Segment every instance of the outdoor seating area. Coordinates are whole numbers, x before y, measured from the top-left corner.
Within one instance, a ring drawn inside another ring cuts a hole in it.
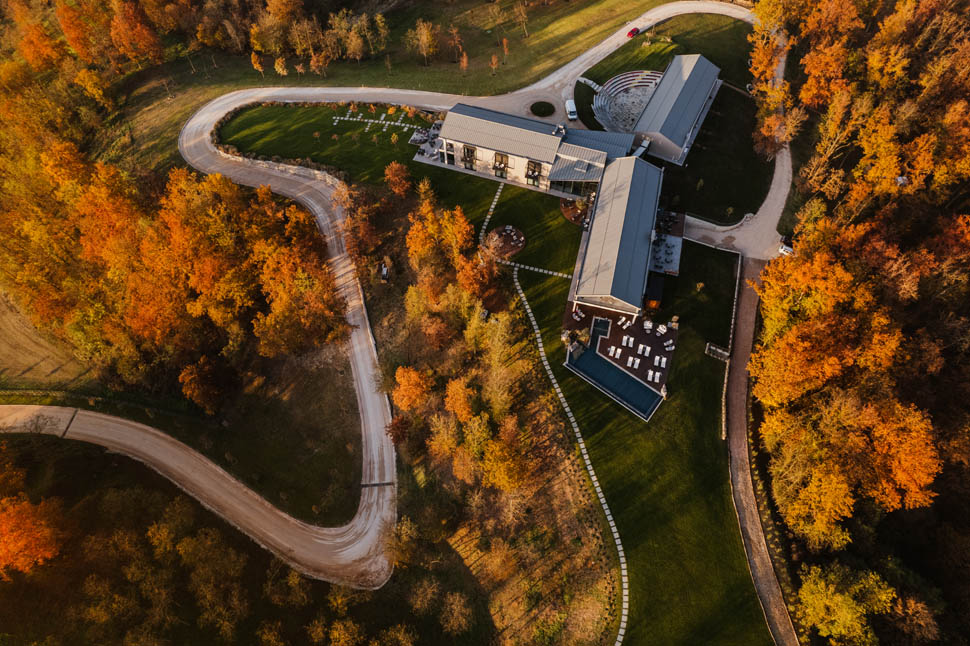
[[[525,235],[518,229],[510,225],[494,229],[488,233],[488,248],[495,254],[501,258],[506,259],[514,255],[523,249],[526,243]]]
[[[442,120],[438,120],[428,129],[419,129],[414,132],[408,143],[419,146],[415,158],[416,159],[424,157],[436,160],[438,155],[438,139],[443,122]]]
[[[672,363],[679,326],[676,316],[670,321],[663,322],[641,317],[634,317],[587,305],[578,305],[567,310],[563,326],[568,330],[595,329],[591,337],[589,350],[595,353],[641,383],[662,395]]]
[[[638,380],[661,393],[665,384],[676,345],[677,327],[676,322],[655,324],[651,319],[636,320],[621,316],[616,319],[610,318],[609,331],[599,338],[597,352]],[[597,319],[602,318],[602,312],[597,312]]]

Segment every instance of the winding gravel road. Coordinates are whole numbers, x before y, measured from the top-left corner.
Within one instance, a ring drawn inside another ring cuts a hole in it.
[[[384,431],[392,416],[387,397],[377,391],[376,349],[355,268],[347,255],[339,229],[342,214],[332,206],[333,182],[303,168],[262,165],[220,153],[211,143],[210,132],[221,117],[237,107],[264,100],[301,102],[364,101],[411,105],[432,110],[448,110],[458,101],[524,115],[533,101],[548,100],[557,106],[557,113],[546,120],[560,121],[562,101],[571,97],[576,77],[626,42],[625,34],[632,25],[644,29],[675,16],[693,13],[717,13],[753,23],[753,15],[741,6],[711,1],[690,1],[662,4],[623,26],[616,33],[538,82],[504,96],[478,97],[385,88],[252,88],[225,94],[202,107],[184,126],[179,139],[180,153],[191,166],[205,173],[220,173],[239,183],[251,186],[267,185],[277,193],[298,201],[314,214],[327,241],[331,266],[348,307],[348,319],[351,325],[350,356],[362,427],[363,483],[360,505],[350,524],[334,528],[314,527],[284,514],[212,462],[158,430],[131,421],[73,408],[33,406],[0,406],[0,432],[41,432],[98,444],[144,462],[286,562],[310,576],[360,588],[378,588],[388,580],[392,569],[384,554],[384,538],[396,519],[395,449]],[[686,234],[697,240],[738,251],[749,258],[768,259],[776,255],[779,236],[775,230],[791,183],[791,161],[787,149],[778,154],[770,193],[756,215],[733,227],[720,227],[690,218]],[[776,644],[787,646],[797,644],[781,595],[771,568],[752,567],[752,574]],[[750,563],[753,549],[763,565],[766,554],[760,521],[738,509]],[[733,388],[748,377],[743,369],[729,378]],[[754,505],[753,497],[748,503],[735,484],[735,501],[740,505]],[[732,468],[732,483],[749,476]]]

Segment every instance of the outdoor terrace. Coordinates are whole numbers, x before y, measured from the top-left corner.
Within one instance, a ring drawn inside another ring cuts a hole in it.
[[[648,419],[665,395],[667,380],[670,372],[678,334],[678,321],[656,322],[649,318],[639,317],[635,319],[611,311],[584,305],[567,310],[564,320],[566,330],[590,329],[589,348],[575,347],[568,352],[566,366],[640,416]]]

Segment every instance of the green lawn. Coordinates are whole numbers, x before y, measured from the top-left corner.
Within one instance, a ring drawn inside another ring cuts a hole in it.
[[[675,55],[700,53],[721,69],[720,78],[743,88],[751,79],[747,64],[750,48],[746,38],[752,31],[751,24],[726,16],[711,14],[689,14],[675,17],[657,26],[649,32],[634,38],[584,73],[584,76],[598,83],[603,83],[618,73],[635,70],[652,70],[663,71]],[[672,42],[664,42],[669,37]]]
[[[738,222],[747,212],[755,213],[767,195],[774,170],[774,162],[766,160],[754,150],[752,134],[756,126],[756,107],[752,99],[726,86],[722,86],[687,157],[686,164],[682,167],[665,163],[662,198],[669,207],[721,224]]]
[[[489,224],[489,229],[511,224],[525,234],[526,246],[511,259],[520,263],[571,274],[575,264],[582,232],[580,227],[570,222],[562,215],[557,197],[506,184]]]
[[[313,106],[256,106],[242,110],[223,126],[220,134],[222,143],[236,146],[240,151],[287,158],[309,158],[315,162],[332,165],[348,173],[350,181],[371,184],[382,184],[384,168],[393,160],[406,164],[415,181],[428,176],[442,205],[449,207],[460,205],[471,222],[477,226],[484,218],[498,185],[496,182],[413,161],[417,148],[407,143],[412,129],[390,126],[386,132],[376,125],[367,129],[366,123],[339,121],[334,125],[334,116],[346,116],[348,107]],[[360,111],[365,117],[378,119],[387,111],[383,105],[375,114],[370,113],[366,105],[361,103]],[[400,135],[396,145],[390,141],[393,133]],[[399,112],[386,118],[393,120],[401,116]],[[419,117],[414,123],[424,123]]]
[[[515,0],[499,0],[505,19],[497,25],[489,15],[489,5],[478,0],[457,0],[453,2],[418,3],[387,13],[391,31],[387,53],[391,61],[391,71],[386,70],[384,55],[360,62],[341,62],[331,65],[327,77],[296,74],[289,59],[289,76],[275,76],[268,56],[263,62],[268,71],[264,78],[251,67],[248,53],[237,57],[204,49],[192,55],[192,62],[170,50],[170,62],[131,75],[120,85],[120,107],[98,135],[94,148],[100,160],[120,163],[133,172],[143,168],[160,169],[182,164],[176,145],[179,130],[194,111],[213,98],[244,87],[265,86],[367,86],[408,88],[474,95],[500,94],[533,83],[609,36],[623,24],[651,8],[663,4],[663,0],[592,0],[529,6],[528,38],[510,18]],[[419,17],[430,20],[447,28],[450,23],[459,27],[469,59],[469,69],[464,76],[445,49],[426,68],[418,57],[404,50],[403,35]],[[510,55],[493,76],[488,64],[493,53],[503,58],[501,44],[503,36],[510,40]]]
[[[686,242],[680,278],[667,281],[662,318],[676,313],[681,316],[680,337],[669,384],[670,396],[646,424],[562,367],[564,352],[558,335],[569,282],[521,270],[518,275],[539,323],[554,372],[576,416],[618,526],[628,558],[631,590],[630,622],[626,645],[768,645],[772,643],[748,571],[729,489],[726,446],[720,439],[720,401],[725,365],[703,354],[705,342],[727,343],[735,281],[735,256]]]
[[[308,522],[328,526],[349,522],[358,507],[362,467],[360,423],[348,358],[340,348],[325,347],[302,356],[275,360],[261,360],[257,371],[265,377],[250,378],[218,417],[208,418],[180,397],[134,392],[116,392],[99,383],[90,384],[81,391],[61,392],[24,389],[0,391],[0,405],[23,403],[80,407],[135,420],[161,429],[211,459],[282,510]]]

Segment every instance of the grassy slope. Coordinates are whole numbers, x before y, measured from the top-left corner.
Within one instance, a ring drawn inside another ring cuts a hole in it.
[[[490,229],[510,224],[524,233],[527,245],[512,259],[517,262],[565,273],[572,273],[578,252],[581,230],[562,216],[559,205],[560,198],[514,186],[506,186],[496,207],[489,225]]]
[[[28,319],[20,312],[6,295],[0,292],[0,388],[32,387],[37,388],[58,388],[62,387],[79,388],[90,386],[93,379],[91,372],[72,356],[70,350],[37,331]]]
[[[742,88],[750,81],[750,74],[747,68],[748,35],[753,30],[748,23],[725,16],[710,14],[691,14],[673,18],[657,26],[650,32],[654,35],[642,35],[632,39],[609,56],[588,70],[584,76],[601,84],[620,72],[632,70],[664,70],[673,57],[680,54],[700,53],[721,68],[721,78]],[[672,43],[660,42],[667,37],[671,38]],[[653,45],[645,46],[648,40],[653,41]]]
[[[563,368],[564,353],[558,337],[568,281],[520,271],[520,280],[543,331],[544,342],[558,380],[577,417],[622,536],[630,565],[632,604],[627,644],[684,644],[766,645],[771,643],[746,565],[728,485],[726,447],[720,439],[720,397],[725,365],[703,354],[704,342],[727,343],[734,284],[734,256],[689,243],[685,246],[682,276],[668,282],[663,317],[679,313],[682,327],[669,387],[672,394],[648,424],[639,420]]]
[[[680,167],[665,163],[663,200],[675,210],[684,211],[721,224],[736,223],[747,212],[756,212],[768,194],[774,169],[774,161],[766,161],[753,148],[752,133],[756,124],[756,108],[753,100],[726,86],[722,86],[688,155],[686,166]]]
[[[666,164],[663,197],[667,205],[719,223],[736,223],[746,212],[755,212],[767,194],[774,164],[761,159],[754,151],[750,134],[755,128],[755,107],[753,101],[727,87],[723,87],[704,123],[684,167]],[[601,84],[620,72],[644,69],[663,70],[676,54],[701,53],[721,68],[721,79],[742,88],[751,80],[747,65],[749,24],[728,17],[709,14],[694,14],[674,18],[656,27],[651,35],[637,37],[585,72],[585,76]],[[588,127],[598,127],[591,109],[593,94],[587,86],[577,83],[575,91],[580,116]]]
[[[120,89],[126,95],[124,105],[102,131],[95,146],[100,158],[122,164],[133,170],[181,165],[176,146],[178,131],[193,112],[209,100],[233,90],[251,86],[306,85],[397,87],[479,95],[504,93],[536,81],[610,35],[629,20],[664,2],[660,0],[589,0],[583,3],[558,2],[548,6],[531,6],[528,21],[529,38],[510,20],[514,0],[499,0],[508,19],[497,26],[488,15],[488,4],[473,0],[459,0],[453,3],[427,2],[388,14],[391,31],[388,50],[393,69],[388,74],[383,56],[359,63],[342,62],[332,65],[326,78],[311,75],[299,76],[291,68],[289,76],[280,78],[270,71],[264,78],[252,69],[248,56],[232,56],[204,51],[192,57],[195,73],[185,57],[130,76]],[[419,17],[446,26],[452,23],[459,27],[470,61],[465,77],[445,50],[427,67],[401,46],[403,36]],[[500,39],[504,36],[511,42],[508,60],[493,77],[487,63],[493,53],[502,58]],[[263,65],[272,70],[268,56]]]
[[[250,378],[220,418],[206,418],[183,399],[137,392],[116,392],[96,382],[86,384],[82,391],[54,391],[44,395],[17,389],[0,392],[0,405],[21,403],[70,406],[92,409],[138,421],[159,428],[206,455],[284,511],[309,522],[326,526],[350,521],[359,501],[361,467],[359,418],[347,355],[333,348],[326,347],[303,356],[263,362],[260,368],[266,378]],[[18,388],[46,388],[46,384],[18,384]]]

